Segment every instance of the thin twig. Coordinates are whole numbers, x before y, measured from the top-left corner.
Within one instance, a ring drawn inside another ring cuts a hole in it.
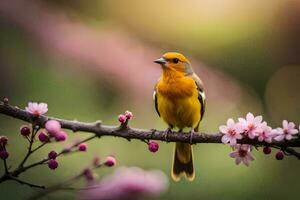
[[[30,187],[34,188],[45,189],[45,186],[38,185],[34,184],[24,181],[12,176],[11,175],[9,179],[12,180],[13,180],[21,184],[28,185]]]
[[[32,148],[35,136],[39,129],[40,128],[36,128],[34,122],[32,125],[32,131],[31,136],[29,140],[29,146],[26,154],[24,158],[19,165],[19,168],[23,166],[32,153],[33,153]]]

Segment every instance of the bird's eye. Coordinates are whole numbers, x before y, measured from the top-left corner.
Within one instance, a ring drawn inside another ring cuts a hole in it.
[[[179,59],[178,58],[174,58],[173,61],[173,63],[177,64],[179,61]]]

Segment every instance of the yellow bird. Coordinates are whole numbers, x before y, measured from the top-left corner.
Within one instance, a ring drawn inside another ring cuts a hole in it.
[[[167,137],[172,131],[172,129],[177,127],[181,133],[184,127],[190,128],[190,143],[192,143],[193,132],[198,131],[199,124],[203,117],[205,109],[205,95],[202,82],[198,76],[194,73],[190,63],[186,57],[179,53],[173,52],[169,52],[153,62],[162,65],[162,75],[155,87],[153,96],[155,104],[155,108],[159,116],[168,124],[168,128],[165,131]],[[176,142],[174,153],[173,164],[171,175],[174,181],[179,181],[183,175],[191,182],[195,177],[195,172],[193,164],[193,153],[191,144]]]

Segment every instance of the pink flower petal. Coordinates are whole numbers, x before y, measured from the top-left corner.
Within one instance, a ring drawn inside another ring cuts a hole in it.
[[[228,155],[232,158],[235,158],[239,156],[239,154],[236,150],[235,152],[232,152]]]
[[[219,127],[220,132],[225,134],[225,132],[226,134],[228,130],[227,126],[223,125]]]
[[[284,135],[279,135],[275,137],[274,140],[279,141],[285,140],[284,139],[285,136]]]
[[[229,141],[230,140],[227,135],[224,135],[221,140],[222,140],[222,143],[227,144]]]

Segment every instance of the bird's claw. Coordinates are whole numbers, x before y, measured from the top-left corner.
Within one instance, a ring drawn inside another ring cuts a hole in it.
[[[170,127],[168,128],[164,131],[164,137],[166,142],[169,142],[169,138],[168,138],[170,133],[171,135],[172,133],[172,131]]]

